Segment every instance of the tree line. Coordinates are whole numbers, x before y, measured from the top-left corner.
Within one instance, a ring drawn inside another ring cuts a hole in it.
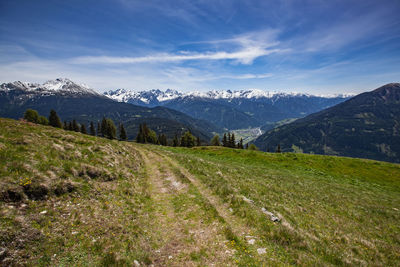
[[[48,118],[42,116],[35,110],[31,109],[27,109],[24,114],[24,119],[30,122],[44,125],[48,125],[54,127],[59,128],[70,131],[80,132],[84,134],[89,134],[95,136],[103,137],[111,139],[117,139],[117,129],[114,123],[111,119],[107,118],[102,119],[101,123],[97,122],[97,131],[93,122],[90,122],[89,127],[89,132],[88,132],[85,124],[79,124],[75,119],[71,121],[64,121],[62,124],[60,118],[57,114],[55,110],[51,110]],[[118,134],[119,140],[127,140],[127,134],[123,124],[120,122],[118,129]]]
[[[168,142],[167,138],[165,134],[160,134],[157,136],[155,132],[148,127],[146,123],[144,123],[139,125],[139,131],[136,138],[136,143],[148,143],[161,145],[166,146],[170,146],[179,147],[177,146],[185,147],[189,147],[200,146],[201,144],[200,138],[195,136],[189,131],[186,131],[179,139],[176,133],[172,141],[173,142]]]
[[[55,110],[51,110],[48,118],[42,116],[35,110],[28,108],[24,114],[24,119],[30,122],[64,129],[65,130],[78,132],[111,139],[117,139],[117,128],[111,119],[103,117],[102,122],[97,122],[97,128],[93,122],[90,122],[88,131],[85,124],[79,124],[75,119],[71,121],[64,121],[62,124],[60,119]],[[200,138],[193,135],[190,131],[186,131],[182,136],[175,135],[170,143],[164,133],[157,135],[155,131],[151,130],[145,123],[139,125],[139,130],[136,139],[136,143],[148,143],[166,146],[181,147],[188,147],[201,146]],[[227,132],[229,133],[224,133],[222,141],[217,133],[210,141],[212,146],[220,146],[239,149],[259,150],[254,144],[248,144],[244,145],[242,137],[238,142],[236,142],[234,133]],[[121,122],[118,127],[118,140],[127,140],[127,134],[123,124]],[[275,152],[280,153],[281,149],[279,143]],[[266,151],[269,152],[269,147]]]

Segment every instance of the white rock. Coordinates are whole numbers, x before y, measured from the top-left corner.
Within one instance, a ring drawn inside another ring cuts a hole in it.
[[[75,235],[79,233],[75,231],[74,231],[70,234]]]
[[[262,255],[260,254],[266,254],[266,248],[258,248],[257,250],[258,254]]]
[[[41,212],[39,213],[41,214],[46,214],[48,212],[45,210]]]
[[[140,266],[140,263],[136,260],[134,260],[134,265],[138,267]]]
[[[169,255],[168,259],[172,259],[174,257],[170,256]]]
[[[255,239],[251,239],[247,241],[249,242],[248,243],[252,245],[254,245],[255,241]]]

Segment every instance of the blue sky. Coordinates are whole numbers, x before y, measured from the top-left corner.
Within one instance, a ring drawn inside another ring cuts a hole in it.
[[[155,1],[117,0],[113,1],[55,0],[0,0],[0,82],[19,80],[23,81],[40,82],[59,77],[67,77],[75,81],[85,83],[100,91],[121,88],[138,90],[171,88],[183,91],[195,90],[226,89],[234,90],[255,88],[273,91],[291,91],[324,94],[367,91],[389,82],[400,82],[400,0],[327,1],[323,0],[295,1],[288,0],[264,1],[187,0]]]

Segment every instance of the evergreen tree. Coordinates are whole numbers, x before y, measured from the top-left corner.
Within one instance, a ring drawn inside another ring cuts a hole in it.
[[[248,149],[249,148],[249,144],[247,142],[245,148],[246,149]]]
[[[176,133],[173,140],[173,145],[172,143],[173,147],[175,147],[179,146],[179,141]]]
[[[186,146],[186,141],[184,135],[181,136],[180,145],[182,147],[186,147],[187,145]]]
[[[155,132],[155,131],[152,130],[148,128],[147,127],[148,131],[147,130],[148,135],[146,137],[148,143],[154,144],[158,144],[159,143],[158,140],[157,136]]]
[[[37,111],[32,109],[27,109],[24,114],[24,119],[28,121],[29,122],[37,123],[39,118],[39,115]]]
[[[122,123],[121,122],[119,131],[120,135],[120,140],[127,140],[127,135],[124,127]]]
[[[95,136],[96,135],[95,126],[94,128],[94,123],[92,122],[90,122],[90,128],[89,126],[90,135]]]
[[[101,135],[102,137],[106,137],[107,126],[107,122],[105,117],[104,116],[101,122],[101,126],[100,124],[101,130],[100,128]]]
[[[49,123],[48,119],[47,118],[43,116],[39,116],[38,119],[38,123],[44,125],[48,125]]]
[[[196,142],[196,138],[188,131],[181,137],[181,146],[184,147],[191,147],[195,146]]]
[[[230,132],[228,132],[227,141],[227,147],[231,147],[231,136]]]
[[[197,137],[196,142],[196,146],[201,146],[201,142],[199,137]]]
[[[167,146],[167,138],[165,134],[163,134],[159,135],[159,139],[158,137],[160,145]]]
[[[106,120],[105,118],[104,129],[104,137],[111,139],[116,139],[116,128],[114,123],[111,119],[107,118]]]
[[[81,131],[80,129],[81,133],[86,134],[87,134],[86,126],[83,124],[81,126]]]
[[[52,109],[50,112],[48,122],[49,120],[49,125],[57,128],[62,128],[62,124],[60,119],[55,110]]]
[[[101,127],[99,122],[97,122],[97,136],[101,136]]]
[[[136,138],[137,143],[145,143],[146,141],[144,135],[143,126],[141,123],[139,126],[139,131]]]
[[[237,148],[242,149],[244,149],[243,144],[243,139],[241,138],[237,145]]]
[[[231,134],[230,142],[228,143],[230,143],[230,147],[233,148],[237,147],[236,146],[235,144],[236,144],[234,133]]]
[[[220,146],[220,139],[218,134],[214,136],[211,141],[211,145],[214,146]]]
[[[72,130],[76,132],[80,132],[80,128],[78,124],[75,119],[74,119],[72,123]]]
[[[270,152],[270,148],[268,146],[266,152]]]
[[[279,143],[276,150],[276,153],[281,153],[281,148]]]
[[[227,147],[228,143],[227,137],[225,132],[223,138],[222,143],[224,147]]]
[[[157,144],[159,141],[156,134],[153,130],[149,129],[145,123],[141,124],[140,125],[138,135],[137,134],[136,141],[139,143],[148,143]]]
[[[71,120],[68,124],[68,129],[69,131],[73,131],[73,126]]]
[[[68,125],[67,121],[64,121],[63,125],[63,129],[66,130],[68,130]]]

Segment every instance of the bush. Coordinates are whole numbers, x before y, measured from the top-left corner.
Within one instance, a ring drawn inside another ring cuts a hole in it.
[[[37,124],[38,123],[44,125],[48,125],[49,123],[48,119],[47,118],[43,116],[39,116]]]
[[[32,109],[27,109],[24,114],[24,119],[30,122],[37,123],[39,119],[39,115],[37,111]]]

